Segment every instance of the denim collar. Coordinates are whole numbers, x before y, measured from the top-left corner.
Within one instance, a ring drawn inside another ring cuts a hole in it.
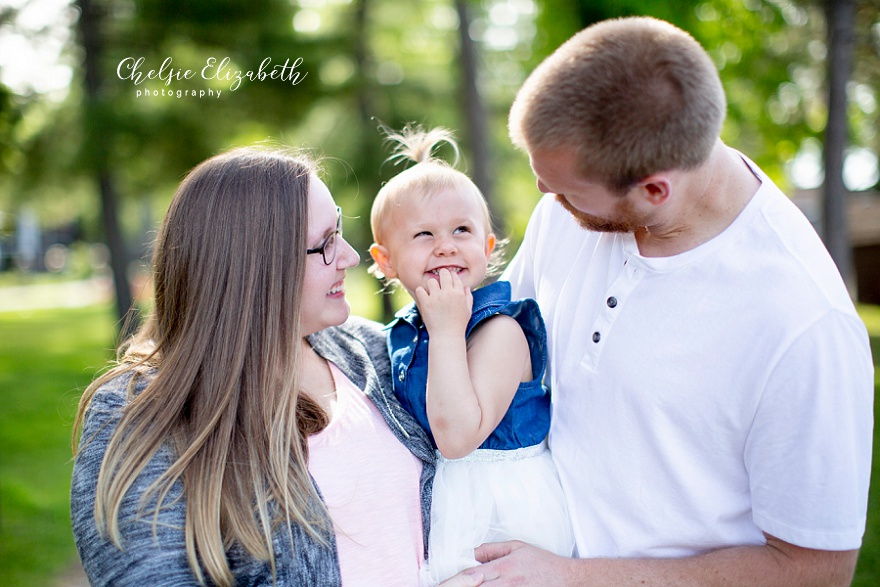
[[[468,333],[475,323],[486,316],[491,314],[510,300],[511,286],[508,281],[496,281],[473,291],[473,297],[472,316],[467,327]],[[400,321],[404,321],[417,329],[421,327],[423,323],[416,305],[414,301],[400,310],[395,314],[395,318],[385,328],[390,328]]]

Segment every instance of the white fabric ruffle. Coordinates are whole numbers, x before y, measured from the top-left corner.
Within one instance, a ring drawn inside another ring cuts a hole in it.
[[[433,487],[428,562],[422,573],[424,585],[433,586],[462,570],[479,564],[474,557],[474,548],[484,543],[511,540],[519,540],[563,556],[571,556],[574,549],[574,537],[558,475],[545,442],[535,446],[512,450],[478,450],[462,459],[450,460],[437,453],[437,467]]]

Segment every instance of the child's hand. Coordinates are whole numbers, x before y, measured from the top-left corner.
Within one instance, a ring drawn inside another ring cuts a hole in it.
[[[426,288],[421,286],[417,288],[415,294],[416,302],[429,334],[433,337],[447,333],[457,336],[464,337],[467,325],[470,318],[473,300],[470,289],[463,285],[458,275],[444,268],[439,271],[439,280],[430,280]]]

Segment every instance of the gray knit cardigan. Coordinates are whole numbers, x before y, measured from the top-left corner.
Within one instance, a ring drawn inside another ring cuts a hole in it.
[[[187,562],[184,529],[186,504],[181,481],[174,485],[159,515],[154,535],[152,515],[138,515],[140,495],[173,463],[173,451],[166,446],[152,459],[122,502],[119,523],[124,549],[119,549],[96,531],[94,515],[96,481],[106,447],[127,402],[127,390],[133,375],[128,373],[107,382],[96,393],[86,413],[80,451],[75,460],[71,492],[71,515],[75,541],[87,575],[93,587],[111,586],[118,587],[153,585],[194,586],[198,583]],[[403,410],[393,394],[385,338],[378,324],[354,317],[341,326],[330,328],[310,336],[309,340],[318,354],[332,362],[374,402],[398,440],[423,462],[421,478],[421,499],[425,549],[427,553],[431,488],[434,471],[434,452],[424,432],[410,415]],[[275,530],[273,539],[277,573],[274,583],[268,562],[254,559],[237,544],[226,552],[237,586],[266,586],[339,587],[341,583],[335,539],[325,547],[313,539],[299,526],[293,525],[288,533],[285,527]],[[142,392],[148,381],[140,376],[135,384],[135,393]],[[382,457],[377,454],[376,471],[381,475]],[[153,500],[144,511],[151,513],[155,505]]]

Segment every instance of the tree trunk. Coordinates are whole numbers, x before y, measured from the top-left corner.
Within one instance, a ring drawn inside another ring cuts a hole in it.
[[[102,120],[107,114],[101,93],[103,81],[100,66],[103,49],[101,35],[101,11],[91,0],[75,0],[80,12],[78,31],[83,50],[85,98],[84,113],[85,120],[84,157],[89,163],[99,189],[103,225],[110,256],[110,265],[113,275],[117,314],[120,329],[119,338],[124,341],[137,327],[137,318],[127,277],[128,256],[119,223],[117,205],[118,198],[108,160],[106,137],[98,130],[105,127]]]
[[[847,202],[847,191],[843,182],[843,170],[844,156],[848,141],[846,88],[853,66],[854,21],[856,4],[855,0],[826,0],[826,14],[828,41],[828,117],[825,131],[824,150],[824,165],[825,171],[823,217],[823,235],[825,243],[840,272],[849,287],[853,281],[852,257],[848,231]]]
[[[358,0],[355,5],[355,44],[353,53],[358,77],[358,88],[356,97],[361,127],[361,153],[364,158],[364,167],[377,170],[372,174],[362,179],[362,185],[365,191],[375,197],[380,187],[377,174],[381,164],[381,148],[377,143],[379,135],[377,129],[378,121],[375,120],[375,111],[371,95],[372,89],[367,71],[369,59],[368,50],[368,24],[367,20],[369,0]],[[382,322],[389,322],[395,313],[390,292],[383,291],[380,297],[382,305]],[[371,263],[369,258],[366,263]]]
[[[455,0],[459,21],[460,47],[460,57],[464,116],[474,167],[470,174],[474,182],[486,198],[498,232],[504,234],[505,230],[504,221],[505,216],[494,194],[494,188],[488,126],[484,107],[477,80],[478,74],[478,64],[477,47],[469,33],[471,21],[467,0]]]

